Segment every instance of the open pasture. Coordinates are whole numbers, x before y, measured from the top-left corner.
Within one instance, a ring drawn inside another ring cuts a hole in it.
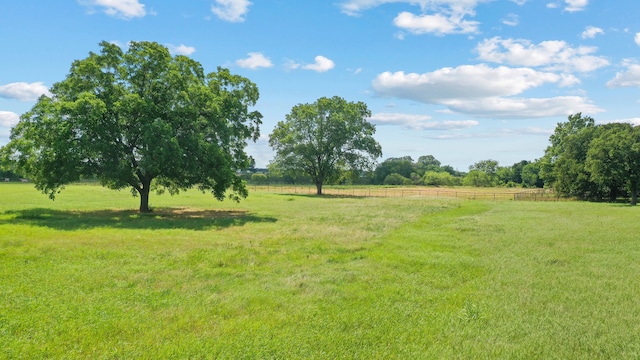
[[[364,359],[423,358],[603,359],[640,357],[640,274],[639,209],[623,205],[565,202],[484,201],[426,197],[396,197],[316,196],[254,192],[242,203],[220,202],[193,190],[174,197],[151,195],[152,214],[139,215],[134,209],[138,202],[127,192],[115,192],[91,185],[73,185],[64,190],[53,203],[28,184],[0,184],[0,358],[118,359],[123,358],[266,358],[301,359],[352,358]]]

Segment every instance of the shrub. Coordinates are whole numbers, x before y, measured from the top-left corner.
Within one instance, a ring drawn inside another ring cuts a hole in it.
[[[449,173],[445,172],[427,171],[423,177],[423,181],[425,185],[436,186],[454,186],[460,184],[460,180]]]
[[[412,183],[413,182],[409,179],[397,173],[393,173],[386,176],[383,183],[385,185],[411,185]]]
[[[463,185],[467,186],[482,187],[490,187],[495,185],[494,178],[490,175],[484,172],[477,170],[471,170],[465,177],[463,180]]]
[[[257,185],[263,185],[268,183],[268,178],[266,174],[258,173],[256,173],[251,175],[251,182]]]

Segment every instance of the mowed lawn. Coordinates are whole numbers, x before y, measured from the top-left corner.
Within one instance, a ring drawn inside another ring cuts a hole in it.
[[[482,201],[422,197],[376,198],[289,195],[253,192],[241,203],[218,202],[194,190],[173,197],[152,195],[153,215],[137,215],[138,200],[125,191],[117,192],[90,185],[70,185],[53,202],[27,184],[0,184],[0,358],[117,359],[201,358],[268,359],[583,359],[640,358],[640,209],[615,203]]]

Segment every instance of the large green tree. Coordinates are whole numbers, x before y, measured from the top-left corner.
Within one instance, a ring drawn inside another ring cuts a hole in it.
[[[589,146],[596,134],[597,128],[593,118],[578,113],[569,116],[566,122],[558,123],[554,132],[550,137],[550,146],[546,149],[545,154],[541,161],[541,167],[540,174],[547,186],[551,187],[561,195],[572,196],[584,199],[597,199],[602,197],[602,190],[591,179],[591,174],[585,166]]]
[[[614,200],[624,191],[631,195],[630,205],[636,205],[640,186],[640,129],[627,123],[613,123],[599,126],[599,130],[596,137],[591,141],[587,154],[585,165],[591,175],[591,180],[610,193],[610,200]]]
[[[372,168],[376,159],[381,156],[381,147],[374,138],[375,126],[366,120],[372,115],[364,102],[349,102],[342,98],[336,96],[331,98],[322,97],[313,103],[295,105],[284,121],[280,121],[270,135],[269,143],[276,153],[272,165],[285,172],[302,171],[310,176],[317,189],[317,194],[321,196],[323,184],[336,180],[346,171],[360,171]]]
[[[632,205],[636,205],[640,186],[640,128],[626,123],[615,123],[596,125],[594,120],[579,113],[568,117],[568,122],[559,123],[550,139],[551,143],[540,163],[540,176],[561,195],[570,196],[592,200],[601,200],[607,198],[612,201],[622,196],[630,196]]]
[[[113,189],[131,188],[134,195],[140,195],[140,212],[149,212],[149,194],[152,186],[174,193],[195,186],[204,191],[211,191],[215,198],[222,200],[227,192],[236,200],[247,195],[247,191],[236,171],[252,164],[245,150],[248,141],[258,139],[262,114],[251,110],[260,95],[255,84],[222,68],[207,74],[199,63],[185,56],[172,56],[165,47],[153,42],[131,42],[126,51],[113,44],[102,41],[100,53],[90,53],[87,58],[73,62],[69,73],[64,80],[53,85],[50,96],[42,96],[31,110],[23,115],[12,131],[10,141],[3,149],[3,159],[12,163],[15,169],[29,177],[37,188],[53,197],[67,184],[87,176],[95,176],[106,186]]]

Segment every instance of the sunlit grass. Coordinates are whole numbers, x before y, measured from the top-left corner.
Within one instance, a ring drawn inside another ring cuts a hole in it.
[[[127,192],[114,192],[95,186],[69,186],[53,203],[28,185],[2,184],[0,194],[0,358],[359,358],[363,359],[414,358],[640,358],[640,306],[638,277],[640,249],[636,208],[609,204],[472,201],[423,197],[392,198],[318,197],[301,194],[252,193],[244,202],[221,202],[192,190],[175,197],[151,196],[152,215],[136,213],[137,201]]]

